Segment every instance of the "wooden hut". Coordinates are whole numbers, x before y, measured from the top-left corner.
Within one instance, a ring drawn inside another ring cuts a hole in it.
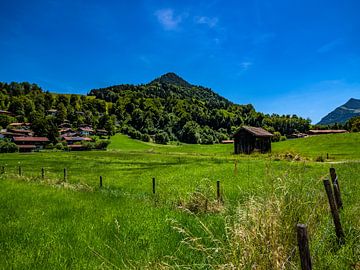
[[[271,152],[271,137],[274,135],[259,127],[243,126],[233,135],[234,139],[234,154],[238,154],[242,153],[249,154],[254,151],[258,151],[262,153]]]

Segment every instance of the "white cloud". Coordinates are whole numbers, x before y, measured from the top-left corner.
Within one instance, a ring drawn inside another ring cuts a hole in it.
[[[318,49],[317,52],[320,53],[325,53],[329,52],[333,50],[337,47],[341,45],[344,41],[341,39],[337,39],[335,40],[334,40],[325,44]]]
[[[156,11],[155,14],[159,22],[164,28],[166,30],[173,30],[177,29],[178,25],[182,22],[182,16],[179,15],[177,16],[174,15],[174,10],[170,8],[166,8],[168,9],[161,9]]]
[[[253,67],[253,63],[252,62],[244,61],[246,62],[241,62],[239,65],[241,69],[241,71],[247,71],[252,65]]]
[[[204,24],[211,28],[215,27],[216,26],[218,22],[218,18],[217,17],[209,18],[211,17],[202,16],[198,16],[194,18],[195,22],[195,23],[200,24]]]

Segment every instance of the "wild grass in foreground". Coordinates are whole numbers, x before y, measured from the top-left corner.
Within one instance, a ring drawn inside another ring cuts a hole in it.
[[[160,151],[151,145],[129,140],[127,149],[76,153],[52,152],[0,155],[0,165],[5,165],[5,172],[0,177],[0,269],[198,269],[299,269],[295,225],[302,222],[308,225],[314,269],[357,269],[360,261],[360,222],[358,216],[360,208],[360,163],[336,164],[344,203],[341,219],[346,236],[346,244],[338,246],[321,178],[327,176],[330,165],[325,163],[276,161],[266,155],[261,158],[234,157],[210,146],[207,151],[190,151],[197,146],[183,146],[187,149],[183,153],[175,146],[162,146]],[[222,203],[216,200],[216,180],[221,182]],[[152,177],[156,177],[156,195],[152,194]],[[100,190],[99,186],[99,175],[103,176],[104,187]],[[63,168],[68,168],[68,178],[63,180]],[[45,178],[41,178],[41,168],[45,168]],[[18,175],[18,166],[22,166],[22,176]],[[238,159],[236,171],[234,160]]]

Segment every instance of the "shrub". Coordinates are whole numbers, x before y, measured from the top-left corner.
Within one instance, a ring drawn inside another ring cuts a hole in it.
[[[279,142],[282,136],[280,132],[276,131],[273,133],[273,137],[270,139],[274,142]]]
[[[94,148],[96,149],[105,150],[107,148],[110,143],[110,141],[108,140],[102,140],[98,141],[94,143],[92,144],[94,144]]]
[[[55,149],[60,150],[64,150],[64,146],[63,143],[60,142],[55,145]]]
[[[3,153],[11,153],[18,152],[18,147],[15,143],[3,140],[3,141],[0,142],[0,152]]]
[[[169,141],[169,137],[167,133],[165,132],[159,132],[161,133],[157,133],[155,136],[155,142],[159,144],[167,144]]]
[[[143,134],[141,138],[142,141],[146,142],[150,142],[151,138],[148,134]]]

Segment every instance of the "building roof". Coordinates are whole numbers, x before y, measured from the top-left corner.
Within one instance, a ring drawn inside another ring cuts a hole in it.
[[[309,134],[324,134],[339,133],[346,133],[349,131],[345,130],[309,130]]]
[[[80,127],[79,129],[82,131],[93,132],[93,129],[89,127]]]
[[[222,140],[221,143],[224,144],[229,144],[234,143],[234,140]]]
[[[68,145],[69,148],[84,148],[84,146],[80,144],[76,144],[78,145]]]
[[[274,135],[269,132],[265,130],[264,129],[259,127],[244,126],[240,128],[235,134],[236,135],[239,131],[244,130],[245,130],[253,135],[257,137],[271,137]]]
[[[36,147],[36,145],[18,145],[17,147],[20,149],[35,149]]]
[[[16,133],[21,133],[28,134],[34,132],[32,130],[28,130],[16,129],[10,129],[11,132]]]
[[[15,137],[13,138],[14,142],[49,142],[49,139],[46,137]]]
[[[32,124],[30,123],[16,122],[14,123],[10,123],[9,126],[29,126]]]
[[[91,138],[81,137],[70,137],[64,136],[63,138],[67,141],[92,141],[92,140]]]

